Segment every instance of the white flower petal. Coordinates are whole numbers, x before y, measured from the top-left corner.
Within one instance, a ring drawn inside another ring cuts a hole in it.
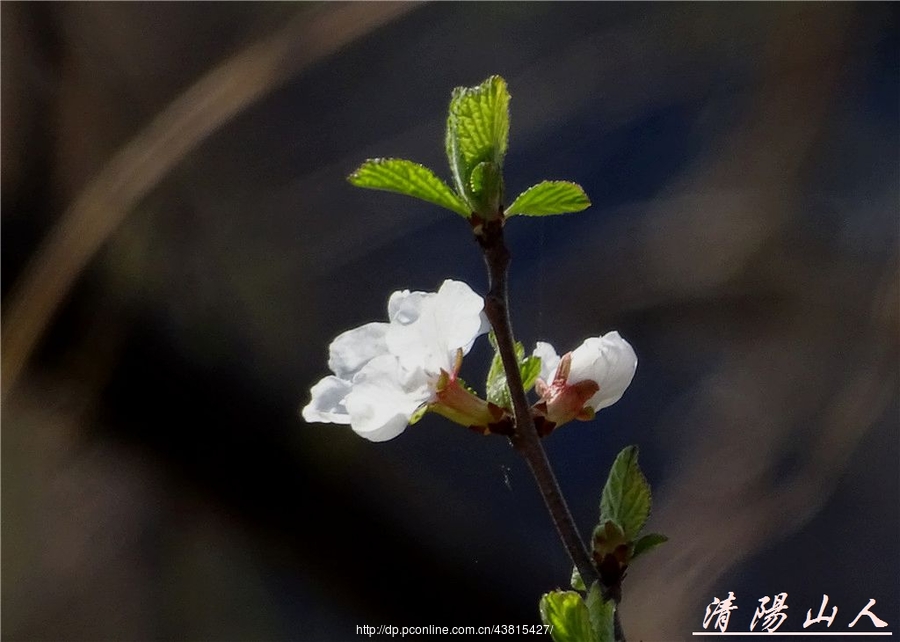
[[[390,324],[374,322],[344,332],[336,337],[329,346],[329,355],[328,366],[336,376],[342,379],[349,380],[374,357],[387,353],[387,346],[384,338]]]
[[[425,375],[420,371],[409,372],[403,369],[394,355],[384,355],[371,360],[353,380],[352,388],[344,400],[353,430],[370,441],[386,441],[402,433],[416,409],[431,398],[431,394]]]
[[[488,332],[492,329],[489,320],[483,310],[480,316],[481,323],[475,335],[468,345],[464,347],[464,354],[468,354],[478,336],[489,333]],[[482,301],[482,309],[483,307],[483,299]]]
[[[392,323],[387,331],[386,342],[389,352],[397,356],[403,366],[409,369],[422,368],[434,377],[442,370],[449,372],[453,369],[457,349],[462,349],[464,354],[468,352],[477,337],[488,328],[484,322],[483,299],[462,282],[447,280],[435,295],[413,299],[414,293],[403,296],[395,310],[413,303],[418,307],[418,314],[412,322],[406,324]]]
[[[440,332],[449,352],[455,355],[457,348],[463,348],[466,354],[477,336],[486,331],[483,298],[477,294],[466,284],[459,281],[445,280],[433,300],[433,310]]]
[[[402,325],[407,325],[416,321],[419,317],[422,305],[425,300],[434,296],[433,293],[404,290],[393,292],[389,299],[388,308],[388,318],[391,323],[398,323]]]
[[[452,373],[459,348],[466,354],[477,336],[487,331],[488,325],[483,310],[483,300],[464,283],[447,280],[437,293],[403,291],[393,292],[388,303],[389,323],[370,323],[343,333],[336,338],[329,347],[329,365],[335,376],[326,377],[312,388],[312,401],[302,410],[305,420],[349,424],[359,434],[373,441],[384,441],[402,433],[416,409],[435,398],[434,386],[442,369]]]
[[[560,357],[552,345],[546,342],[538,341],[532,355],[541,358],[541,367],[539,377],[546,383],[551,383],[555,375],[558,365],[560,361]]]
[[[637,363],[637,358],[631,345],[620,336],[618,332],[613,331],[601,337],[590,338],[584,341],[573,353],[568,383],[573,384],[586,380],[592,380],[597,382],[600,390],[586,403],[596,411],[611,405],[620,399],[633,379]]]
[[[350,417],[344,404],[345,398],[351,388],[351,383],[334,376],[327,376],[314,385],[311,390],[312,399],[308,405],[303,408],[302,413],[303,419],[308,422],[316,422],[346,424],[350,424]]]
[[[572,352],[570,369],[567,381],[570,385],[585,380],[597,380],[598,370],[604,367],[600,346],[596,344],[597,338],[591,338],[585,340],[581,345]]]

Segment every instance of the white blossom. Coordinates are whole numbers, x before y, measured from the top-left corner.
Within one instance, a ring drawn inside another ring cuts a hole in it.
[[[414,413],[425,404],[449,404],[442,413],[460,422],[477,423],[488,420],[478,413],[487,410],[487,405],[463,390],[456,379],[462,356],[468,353],[477,337],[487,331],[488,325],[483,310],[483,299],[462,282],[446,280],[437,293],[401,291],[393,292],[388,301],[388,322],[370,323],[340,334],[330,345],[328,365],[332,372],[312,387],[310,403],[302,409],[305,421],[349,424],[355,432],[372,441],[388,441],[403,432]]]

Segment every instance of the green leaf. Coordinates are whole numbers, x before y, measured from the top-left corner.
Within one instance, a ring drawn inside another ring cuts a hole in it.
[[[492,76],[476,87],[458,87],[453,91],[450,104],[445,142],[448,159],[457,193],[467,200],[471,208],[488,217],[497,215],[490,207],[492,203],[500,203],[502,196],[502,165],[508,144],[509,122],[509,95],[505,80],[499,76]],[[481,163],[488,163],[493,169],[481,168],[481,178],[472,175]],[[487,176],[488,171],[495,175]]]
[[[638,465],[638,446],[629,446],[621,451],[614,462],[602,494],[600,524],[609,519],[615,521],[622,529],[627,540],[636,538],[649,516],[651,507],[651,496],[650,487]]]
[[[420,421],[424,415],[428,412],[429,408],[428,404],[423,404],[418,408],[414,411],[409,420],[408,424],[413,425]]]
[[[507,217],[519,214],[529,216],[539,216],[561,214],[582,211],[591,205],[590,201],[581,187],[575,183],[564,181],[544,181],[529,188],[519,195],[511,205],[504,211]]]
[[[488,335],[489,341],[494,351],[494,355],[490,365],[486,380],[486,400],[502,408],[511,408],[511,403],[504,370],[501,357],[498,349],[494,332],[491,330]]]
[[[465,201],[470,210],[476,209],[471,202],[469,182],[469,171],[459,146],[454,114],[451,108],[448,118],[445,140],[445,146],[454,187],[458,196]],[[458,92],[462,88],[457,88],[453,93],[451,99],[451,107]]]
[[[540,357],[534,356],[528,356],[520,360],[519,367],[524,389],[527,393],[534,385],[536,380],[540,374],[541,368],[541,361]]]
[[[474,210],[478,212],[492,213],[499,213],[502,188],[501,184],[502,178],[498,167],[492,162],[485,161],[478,164],[473,168],[469,180],[470,192]]]
[[[615,633],[614,618],[616,606],[614,600],[604,601],[599,585],[596,581],[588,593],[586,601],[592,628],[594,633],[594,639],[598,642],[615,642]]]
[[[486,381],[486,400],[500,407],[511,410],[512,406],[511,398],[502,361],[493,331],[489,335],[489,339],[494,351],[494,356],[491,362]],[[531,389],[540,373],[540,358],[535,356],[525,356],[524,345],[520,342],[516,342],[515,347],[516,356],[523,385],[526,392]]]
[[[510,98],[505,80],[496,74],[477,86],[468,88],[458,87],[453,92],[450,105],[450,120],[449,127],[453,131],[460,155],[470,171],[479,163],[490,160],[500,168],[507,149],[509,128],[509,104]]]
[[[540,602],[540,612],[543,623],[551,626],[551,637],[556,642],[599,642],[594,634],[588,607],[579,593],[572,591],[554,591],[544,595]]]
[[[668,541],[668,537],[656,533],[652,533],[643,536],[635,543],[632,555],[632,559],[636,558],[640,555],[653,549]]]
[[[586,591],[586,587],[577,567],[573,567],[570,582],[571,587],[576,590],[584,592]]]
[[[400,159],[369,159],[348,177],[349,182],[358,187],[390,191],[414,197],[451,210],[467,218],[472,214],[467,204],[451,190],[449,186],[426,167],[408,160]]]
[[[499,352],[496,352],[491,362],[486,381],[486,400],[502,408],[511,409],[511,401],[504,370]]]

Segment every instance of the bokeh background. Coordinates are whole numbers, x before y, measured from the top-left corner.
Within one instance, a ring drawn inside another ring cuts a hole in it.
[[[306,425],[296,413],[326,369],[327,345],[338,332],[384,316],[388,293],[405,288],[432,290],[450,276],[485,292],[484,268],[466,223],[450,213],[397,195],[353,189],[344,179],[367,156],[400,156],[423,162],[447,177],[442,131],[450,89],[500,73],[514,96],[506,186],[511,195],[544,178],[581,182],[594,202],[589,211],[567,217],[511,220],[512,307],[518,339],[572,349],[584,338],[618,328],[640,355],[637,376],[623,399],[592,422],[569,425],[544,442],[578,522],[586,534],[597,519],[599,492],[615,452],[635,442],[656,494],[651,526],[672,541],[629,571],[621,613],[630,640],[690,640],[713,596],[738,596],[730,630],[746,630],[760,597],[788,592],[787,630],[797,631],[825,593],[840,610],[832,630],[842,630],[871,597],[875,614],[900,631],[900,453],[898,429],[898,223],[900,148],[898,7],[894,4],[340,3],[2,3],[2,636],[8,640],[354,640],[358,624],[439,625],[536,623],[539,594],[568,582],[570,567],[526,468],[502,438],[479,436],[431,415],[389,444],[370,444],[339,425]],[[463,375],[477,382],[490,356],[482,343],[467,360]]]

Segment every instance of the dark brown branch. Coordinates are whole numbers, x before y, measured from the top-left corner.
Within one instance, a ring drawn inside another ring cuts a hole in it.
[[[514,347],[515,343],[508,311],[507,274],[510,256],[503,239],[502,220],[495,220],[476,225],[476,237],[482,249],[489,276],[489,292],[485,299],[485,312],[493,329],[506,375],[513,405],[515,421],[515,433],[511,439],[512,445],[527,461],[555,525],[569,555],[588,587],[599,577],[586,548],[581,539],[539,438],[523,386]]]
[[[515,351],[515,341],[509,316],[507,277],[510,255],[504,241],[502,219],[484,222],[473,216],[475,235],[482,249],[489,276],[489,291],[485,299],[485,312],[492,327],[506,375],[514,410],[515,430],[510,440],[513,446],[527,461],[556,528],[571,559],[588,588],[598,581],[605,600],[614,599],[618,604],[618,597],[603,583],[581,538],[542,445],[525,393]],[[617,607],[614,613],[614,637],[617,642],[626,642]]]

